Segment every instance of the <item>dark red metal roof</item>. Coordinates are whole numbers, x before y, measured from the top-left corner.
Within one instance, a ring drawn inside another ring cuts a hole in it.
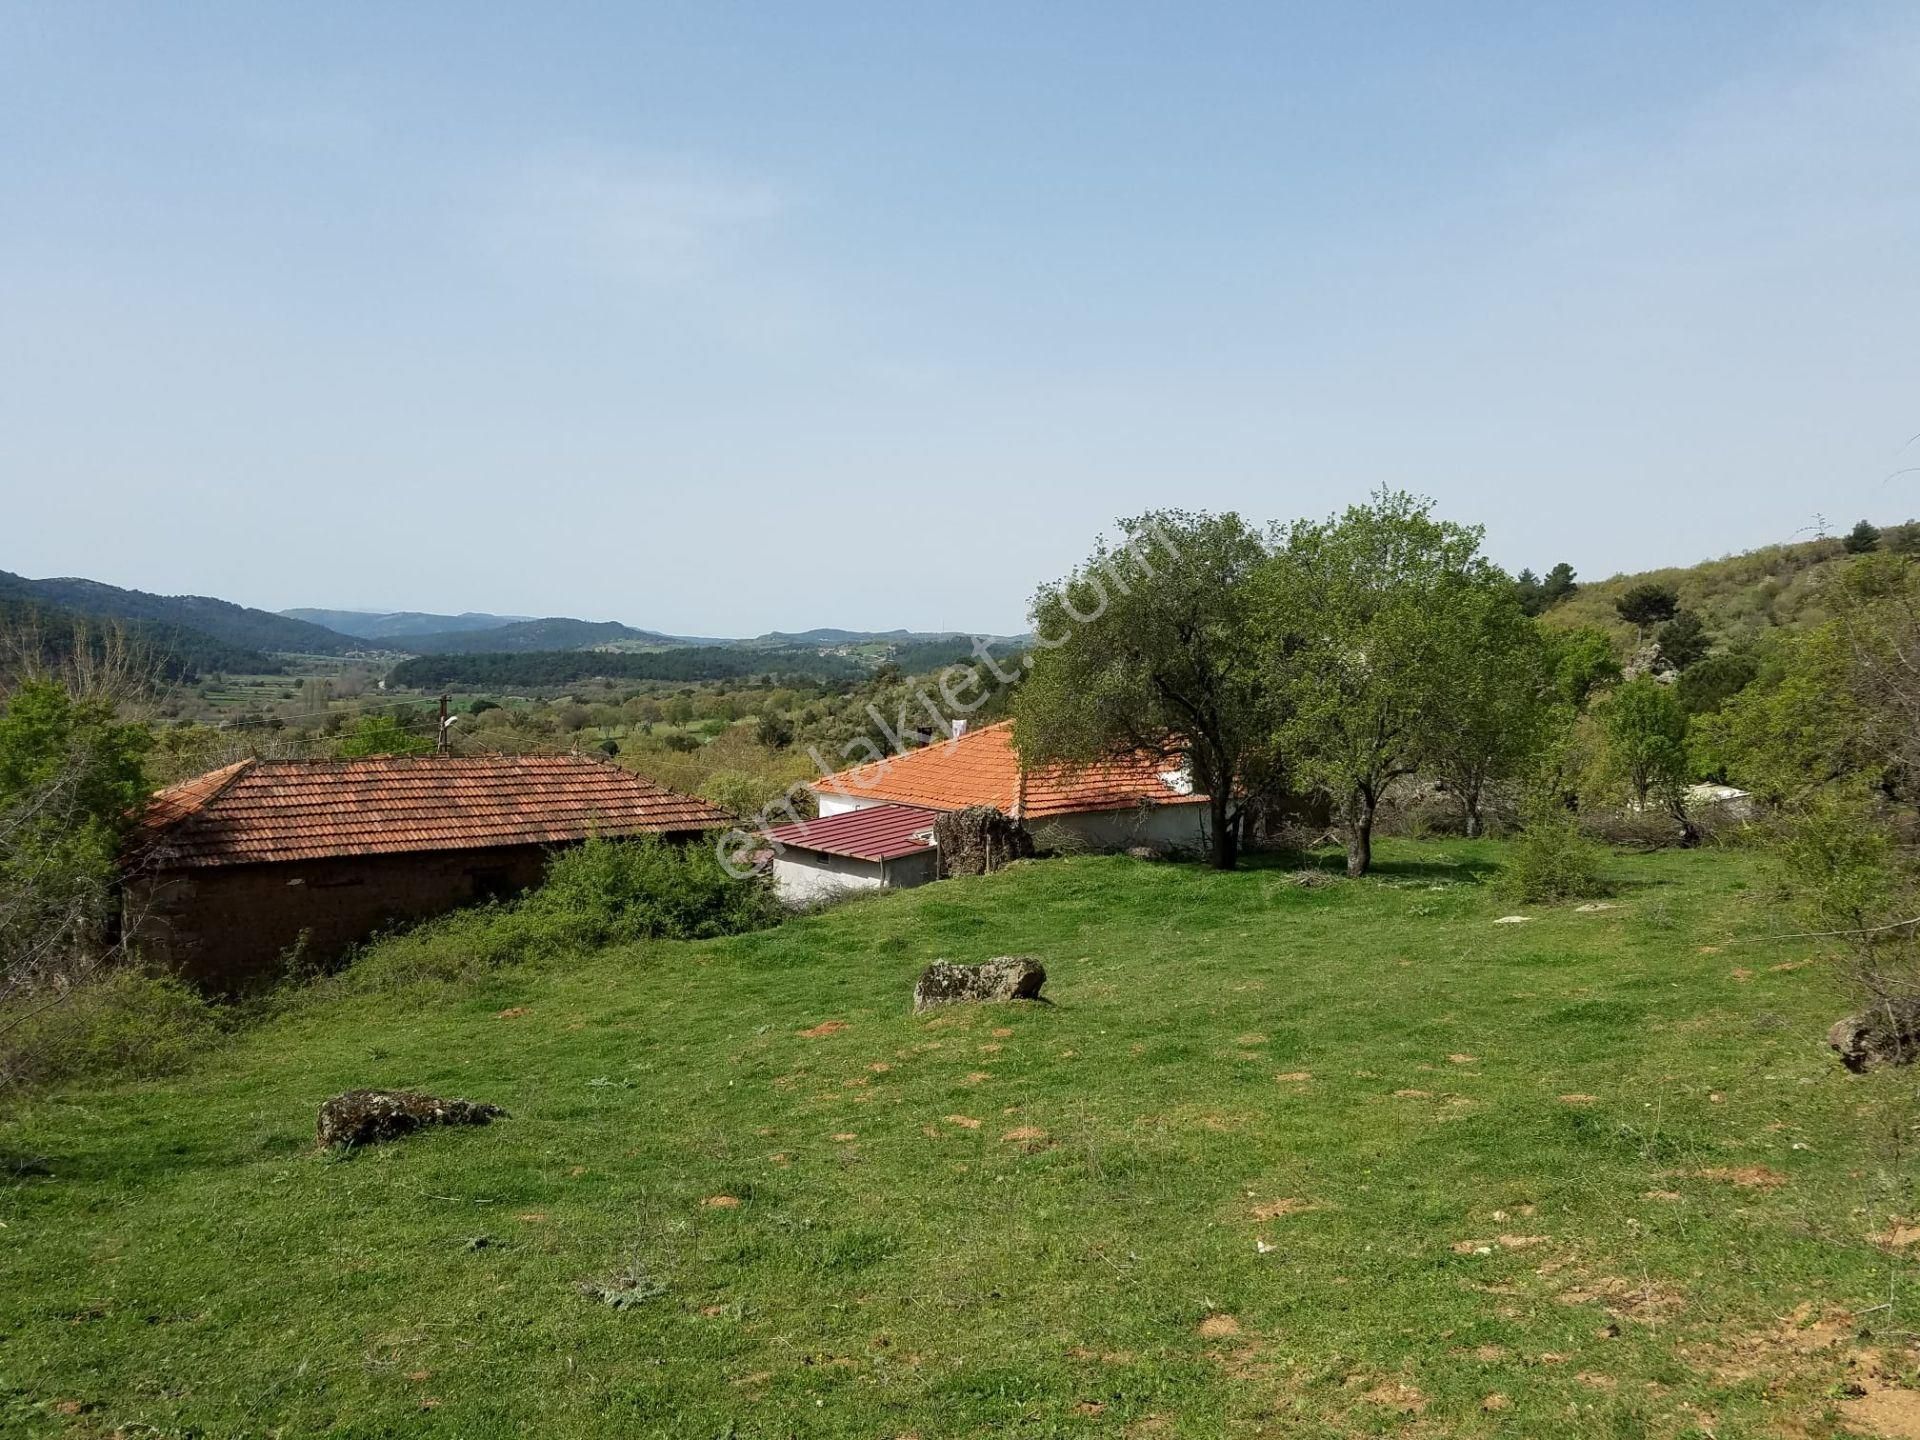
[[[874,861],[895,859],[933,849],[928,837],[938,813],[921,807],[891,804],[863,808],[786,826],[765,833],[764,837],[776,850],[787,847]]]

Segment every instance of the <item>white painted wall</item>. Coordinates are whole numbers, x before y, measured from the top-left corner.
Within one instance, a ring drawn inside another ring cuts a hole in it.
[[[818,804],[818,813],[821,818],[896,802],[861,795],[856,791],[846,795],[831,789],[823,789],[815,792]]]
[[[847,892],[882,888],[909,888],[930,882],[937,877],[937,851],[928,850],[883,863],[804,850],[790,845],[774,859],[772,871],[779,896],[794,904],[808,904]]]
[[[882,879],[880,863],[846,857],[828,856],[802,850],[789,846],[773,860],[773,875],[777,891],[782,899],[794,904],[809,904],[849,892],[881,888]]]

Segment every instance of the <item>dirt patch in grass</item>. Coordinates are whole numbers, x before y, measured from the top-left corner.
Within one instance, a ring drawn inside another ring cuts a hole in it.
[[[976,1130],[981,1127],[982,1121],[976,1118],[958,1114],[952,1114],[943,1118],[950,1124],[969,1130]]]
[[[1211,1339],[1229,1338],[1241,1334],[1241,1327],[1237,1318],[1229,1314],[1215,1313],[1205,1317],[1196,1328],[1196,1334],[1202,1338]]]
[[[727,1209],[738,1208],[742,1203],[739,1197],[725,1194],[720,1194],[707,1197],[701,1201],[702,1208]]]
[[[1251,1208],[1250,1214],[1254,1220],[1264,1222],[1321,1209],[1318,1203],[1292,1197],[1259,1203]]]
[[[1310,1071],[1295,1071],[1276,1074],[1275,1079],[1278,1083],[1294,1084],[1310,1082],[1313,1077]]]
[[[1694,1178],[1730,1184],[1746,1189],[1769,1190],[1780,1188],[1788,1183],[1788,1177],[1763,1165],[1749,1165],[1737,1167],[1709,1167],[1692,1173]]]
[[[1686,1302],[1684,1292],[1649,1278],[1637,1280],[1604,1275],[1594,1278],[1578,1276],[1554,1297],[1562,1305],[1600,1304],[1614,1318],[1640,1323],[1658,1324],[1683,1308]]]
[[[836,1019],[822,1022],[810,1028],[801,1030],[796,1033],[803,1038],[821,1038],[841,1032],[849,1028],[848,1022]]]
[[[1427,1409],[1428,1399],[1417,1387],[1400,1380],[1380,1381],[1362,1393],[1362,1398],[1371,1404],[1404,1415],[1420,1415]]]

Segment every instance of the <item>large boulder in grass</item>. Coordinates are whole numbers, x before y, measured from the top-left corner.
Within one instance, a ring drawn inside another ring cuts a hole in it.
[[[967,966],[938,960],[925,969],[914,991],[914,1006],[916,1013],[951,1003],[1037,1000],[1047,977],[1044,968],[1030,957],[1006,956]]]
[[[379,1143],[404,1136],[422,1127],[438,1125],[484,1125],[507,1114],[498,1106],[461,1099],[445,1099],[415,1092],[357,1089],[332,1097],[323,1104],[318,1116],[317,1141],[322,1148],[337,1146],[355,1147]]]
[[[1879,1001],[1860,1012],[1836,1022],[1828,1031],[1828,1040],[1849,1070],[1858,1073],[1881,1064],[1905,1065],[1920,1057],[1920,997],[1897,997]]]

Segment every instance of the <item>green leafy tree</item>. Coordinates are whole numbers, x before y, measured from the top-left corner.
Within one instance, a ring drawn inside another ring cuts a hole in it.
[[[54,974],[70,974],[97,959],[112,916],[120,846],[130,819],[146,793],[141,759],[153,742],[145,726],[119,721],[108,702],[74,696],[62,683],[33,679],[13,691],[0,710],[0,965],[0,994],[36,984]]]
[[[1626,783],[1637,808],[1644,810],[1652,799],[1665,803],[1678,818],[1684,818],[1683,796],[1688,777],[1688,718],[1672,688],[1644,675],[1615,689],[1601,713],[1608,767]]]
[[[1013,694],[1014,742],[1025,765],[1094,762],[1117,751],[1146,751],[1185,763],[1197,789],[1209,796],[1209,859],[1216,868],[1231,869],[1237,860],[1240,817],[1246,801],[1269,791],[1275,780],[1274,738],[1280,729],[1276,693],[1267,682],[1252,625],[1249,580],[1268,554],[1261,537],[1235,514],[1213,515],[1163,510],[1120,522],[1117,543],[1099,542],[1086,563],[1060,581],[1041,587],[1031,607],[1035,636],[1031,672]]]
[[[1681,609],[1655,633],[1662,654],[1677,670],[1684,671],[1706,657],[1712,647],[1712,639],[1699,615],[1690,610]]]
[[[1742,651],[1731,651],[1709,656],[1688,667],[1677,682],[1677,693],[1682,705],[1690,716],[1697,717],[1717,711],[1759,677],[1762,666],[1754,654]]]
[[[1546,636],[1555,689],[1561,702],[1576,711],[1584,710],[1595,691],[1617,682],[1621,676],[1621,667],[1611,639],[1603,630],[1588,626],[1573,630],[1553,632]]]
[[[1882,532],[1867,520],[1861,519],[1843,540],[1844,547],[1848,553],[1858,555],[1871,553],[1879,547]]]
[[[1482,834],[1482,806],[1489,786],[1524,772],[1545,741],[1554,699],[1554,675],[1548,642],[1512,593],[1496,585],[1473,585],[1460,594],[1458,624],[1443,628],[1435,638],[1439,678],[1423,711],[1425,768],[1444,782],[1463,808],[1467,836]]]
[[[1693,727],[1696,762],[1701,769],[1777,803],[1794,802],[1825,785],[1852,775],[1885,785],[1887,764],[1865,737],[1870,726],[1849,685],[1847,648],[1843,638],[1829,625],[1813,632],[1777,638],[1757,676],[1713,710],[1700,714]]]
[[[337,742],[337,754],[343,758],[361,758],[377,756],[403,756],[431,754],[435,748],[434,741],[416,728],[409,728],[405,716],[397,714],[364,714]]]
[[[1255,582],[1256,609],[1272,690],[1281,698],[1282,748],[1301,778],[1325,792],[1340,810],[1346,833],[1348,874],[1358,877],[1370,870],[1372,832],[1379,802],[1396,781],[1416,770],[1435,731],[1427,716],[1439,706],[1450,680],[1446,666],[1467,651],[1488,590],[1510,583],[1479,554],[1481,531],[1432,518],[1430,503],[1402,492],[1381,491],[1371,501],[1323,523],[1300,522],[1291,527]]]
[[[1635,626],[1643,640],[1649,628],[1672,619],[1679,608],[1677,592],[1673,586],[1654,582],[1644,582],[1629,589],[1615,601],[1616,610],[1622,619]]]

